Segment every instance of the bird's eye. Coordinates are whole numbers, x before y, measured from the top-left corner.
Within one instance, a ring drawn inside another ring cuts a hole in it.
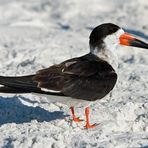
[[[116,32],[117,30],[117,28],[113,27],[109,29],[109,30],[111,34]]]

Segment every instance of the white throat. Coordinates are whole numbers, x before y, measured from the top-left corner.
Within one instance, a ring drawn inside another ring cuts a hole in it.
[[[115,53],[111,51],[106,49],[105,51],[104,49],[102,50],[99,49],[98,51],[97,46],[94,50],[94,52],[90,52],[93,54],[105,61],[106,61],[111,65],[113,65],[111,66],[115,69],[113,70],[117,70],[118,64],[118,58],[116,53],[115,55]]]
[[[102,48],[94,47],[96,48],[91,49],[91,53],[106,61],[113,66],[114,69],[117,70],[118,64],[118,58],[115,50],[116,50],[117,45],[119,45],[119,37],[125,32],[121,29],[118,30],[118,31],[113,34],[109,35],[105,38],[104,37]]]

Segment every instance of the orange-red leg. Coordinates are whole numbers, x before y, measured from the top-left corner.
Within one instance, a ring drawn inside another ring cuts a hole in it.
[[[86,122],[85,128],[87,128],[87,129],[96,127],[96,124],[90,125],[89,118],[90,111],[88,106],[87,108],[86,106],[85,110]]]
[[[72,105],[70,108],[72,115],[73,121],[77,122],[81,122],[82,121],[78,116],[77,118],[74,111],[74,107]]]

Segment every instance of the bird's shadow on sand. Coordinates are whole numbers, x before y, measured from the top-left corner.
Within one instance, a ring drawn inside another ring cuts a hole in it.
[[[30,122],[32,120],[37,120],[39,122],[47,121],[47,122],[58,119],[62,119],[66,117],[62,111],[58,111],[50,112],[40,107],[35,107],[29,106],[22,104],[18,97],[17,96],[13,97],[1,97],[0,95],[0,125],[7,123],[15,123],[17,124]]]

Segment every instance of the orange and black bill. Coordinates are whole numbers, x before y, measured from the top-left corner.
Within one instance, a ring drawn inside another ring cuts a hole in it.
[[[148,49],[148,44],[140,40],[135,38],[133,35],[126,33],[125,33],[121,35],[120,38],[120,44],[123,45],[127,46],[131,46],[135,47]]]

